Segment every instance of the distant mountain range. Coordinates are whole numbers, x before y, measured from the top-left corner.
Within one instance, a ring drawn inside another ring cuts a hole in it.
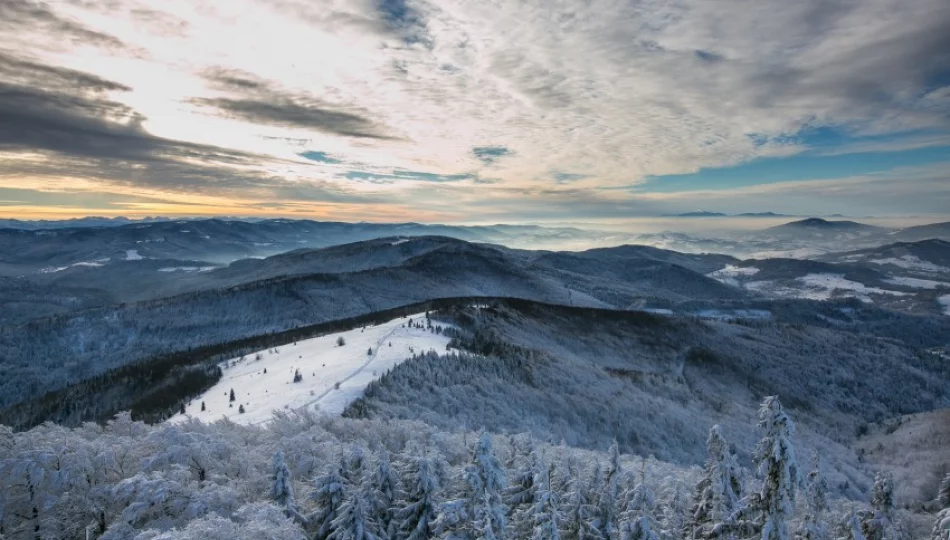
[[[733,214],[729,214],[725,213],[699,210],[700,211],[694,211],[676,214],[670,214],[665,217],[795,217],[791,215],[781,214],[768,211],[766,212],[753,212]]]

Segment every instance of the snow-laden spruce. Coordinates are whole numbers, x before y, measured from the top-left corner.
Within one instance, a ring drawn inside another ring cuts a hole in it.
[[[777,396],[768,396],[764,401],[758,412],[758,427],[763,434],[754,454],[754,461],[761,480],[761,486],[757,494],[755,505],[761,510],[761,540],[786,540],[790,539],[788,523],[793,515],[796,491],[796,487],[800,482],[798,467],[791,438],[794,434],[794,425],[783,409]]]
[[[761,408],[763,437],[756,454],[759,474],[752,493],[742,493],[741,473],[719,429],[710,430],[708,462],[701,471],[626,455],[614,444],[608,453],[551,445],[523,436],[512,438],[465,432],[444,432],[419,422],[358,420],[280,413],[265,427],[191,421],[173,425],[148,426],[121,415],[103,426],[88,424],[73,430],[50,424],[19,434],[0,427],[0,536],[5,540],[61,539],[66,540],[305,539],[467,540],[498,538],[544,540],[675,540],[709,538],[759,539],[780,530],[795,530],[801,539],[819,538],[817,531],[834,530],[835,538],[869,539],[869,517],[885,516],[895,525],[903,512],[893,505],[894,482],[882,474],[870,496],[874,506],[854,508],[832,527],[827,516],[840,516],[851,502],[828,499],[818,466],[808,474],[800,516],[776,508],[794,492],[790,423],[773,397]],[[950,523],[950,510],[943,510],[933,524],[933,540],[945,540]],[[883,540],[909,539],[899,526],[884,527]],[[684,501],[682,485],[697,485],[693,502]],[[624,473],[639,464],[638,475]]]

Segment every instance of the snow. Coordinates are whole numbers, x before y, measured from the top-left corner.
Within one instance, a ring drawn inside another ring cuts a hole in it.
[[[399,245],[405,243],[409,241],[409,239],[400,239],[391,243],[392,246]]]
[[[54,273],[62,271],[72,267],[103,267],[102,259],[96,261],[90,262],[80,262],[74,263],[70,265],[61,267],[49,267],[41,269],[37,272],[44,274],[49,273]],[[104,260],[108,261],[108,257]]]
[[[917,288],[927,289],[950,288],[950,283],[930,280],[905,277],[895,277],[884,281],[891,284]]]
[[[783,297],[801,298],[815,300],[828,300],[835,296],[849,296],[857,298],[866,303],[872,303],[870,295],[874,294],[881,295],[906,296],[908,293],[877,288],[867,286],[862,283],[845,279],[842,274],[814,273],[795,279],[802,287],[793,287],[777,286],[771,281],[755,281],[749,282],[744,285],[747,290],[762,292],[773,295]]]
[[[919,270],[927,272],[950,272],[950,268],[940,266],[927,261],[924,261],[913,255],[904,255],[898,258],[873,259],[868,262],[880,265],[892,265],[907,269]]]
[[[950,295],[944,295],[937,298],[938,302],[943,308],[944,314],[950,316]]]
[[[743,277],[750,277],[758,273],[760,270],[754,267],[741,267],[734,265],[727,265],[723,268],[707,274],[707,276],[730,285],[739,286],[738,278]]]
[[[670,316],[674,315],[673,310],[665,308],[643,308],[642,311],[654,314],[666,315],[670,315]]]
[[[205,266],[199,267],[189,266],[187,267],[167,267],[158,269],[158,271],[163,272],[205,272],[213,270],[217,267],[213,266]]]
[[[720,310],[710,309],[698,311],[695,315],[702,318],[726,320],[731,319],[769,319],[773,314],[767,310],[748,309],[726,310]]]
[[[444,353],[450,337],[423,328],[407,327],[408,319],[425,324],[424,314],[416,314],[378,325],[331,334],[252,353],[222,363],[223,377],[218,383],[186,406],[186,415],[177,414],[168,421],[179,422],[190,416],[209,422],[226,417],[239,424],[261,424],[270,420],[273,410],[311,408],[332,415],[339,415],[348,404],[360,397],[368,384],[409,357],[433,349]],[[300,383],[292,383],[297,368],[304,378]],[[229,394],[233,387],[237,400],[229,407]],[[345,346],[337,346],[339,336],[345,340]],[[246,412],[242,415],[238,411],[239,405],[244,405]],[[202,400],[206,405],[206,412],[200,410]],[[261,359],[255,360],[259,352]]]
[[[138,250],[126,250],[126,260],[131,261],[137,260],[141,260],[145,258],[140,255],[139,256]]]
[[[796,279],[820,299],[830,299],[836,291],[846,291],[846,295],[850,294],[866,302],[870,302],[869,294],[884,294],[903,297],[906,293],[870,287],[858,282],[847,280],[840,274],[817,273],[819,274],[810,274]]]

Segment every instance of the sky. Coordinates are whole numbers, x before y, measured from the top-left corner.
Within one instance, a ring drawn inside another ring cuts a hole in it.
[[[730,213],[769,211],[792,215],[921,216],[950,214],[950,1],[937,0],[444,0],[436,2],[409,0],[1,0],[0,5],[0,218],[51,219],[90,215],[273,216],[353,221],[482,222],[611,222],[701,210]]]

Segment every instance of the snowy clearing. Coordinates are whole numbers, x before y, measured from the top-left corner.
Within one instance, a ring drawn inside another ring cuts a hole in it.
[[[331,334],[250,354],[221,363],[223,377],[217,384],[186,406],[186,415],[177,414],[168,421],[179,422],[190,416],[208,422],[226,417],[239,424],[259,424],[269,421],[274,410],[306,407],[339,416],[347,405],[361,396],[366,386],[387,371],[413,355],[432,350],[444,352],[450,338],[425,328],[425,313],[396,319],[380,325]],[[303,379],[299,382],[292,382],[298,368]],[[228,401],[233,388],[236,400],[233,404]],[[338,346],[338,338],[344,339],[345,345]],[[206,411],[201,411],[201,402],[206,404]],[[245,407],[245,413],[238,412],[241,405]],[[413,326],[407,326],[411,318]]]
[[[144,258],[137,252],[139,251],[134,249],[132,250],[126,250],[126,260],[129,261],[141,260]]]
[[[950,316],[950,295],[945,295],[938,297],[938,303],[942,306],[944,314]]]
[[[695,315],[702,318],[716,319],[720,320],[743,319],[769,319],[772,315],[771,311],[765,310],[749,309],[723,310],[709,309],[696,312]]]
[[[820,273],[816,274],[810,274],[796,279],[818,295],[823,295],[825,300],[831,298],[835,291],[845,291],[849,293],[853,293],[856,298],[870,300],[866,297],[871,294],[885,294],[897,296],[903,296],[907,294],[905,293],[870,287],[868,287],[862,283],[848,280],[844,278],[842,274],[831,274]]]
[[[871,294],[881,295],[906,296],[908,293],[877,288],[867,286],[862,283],[845,279],[842,274],[814,273],[800,277],[794,280],[802,286],[781,286],[772,281],[755,281],[749,282],[744,285],[747,290],[754,291],[781,297],[798,298],[817,300],[828,300],[836,296],[847,296],[854,297],[866,303],[872,303]]]
[[[753,267],[739,267],[735,265],[726,265],[725,267],[710,273],[706,275],[728,285],[739,286],[739,282],[738,278],[743,277],[750,277],[758,273],[760,269]]]
[[[41,269],[38,272],[42,274],[53,273],[59,272],[73,267],[100,267],[104,266],[102,259],[92,262],[78,262],[67,266],[59,267],[49,267]],[[107,257],[104,261],[108,261]]]
[[[392,246],[399,245],[405,243],[409,241],[409,239],[400,239],[391,243]]]
[[[904,255],[899,258],[874,259],[868,262],[879,265],[891,265],[903,268],[923,271],[928,272],[950,272],[950,268],[940,266],[927,261],[924,261],[913,255]]]
[[[950,283],[930,280],[906,277],[895,277],[884,281],[888,283],[909,287],[927,289],[950,288]]]
[[[204,266],[200,267],[167,267],[158,269],[159,272],[205,272],[213,270],[217,267],[214,266]]]

